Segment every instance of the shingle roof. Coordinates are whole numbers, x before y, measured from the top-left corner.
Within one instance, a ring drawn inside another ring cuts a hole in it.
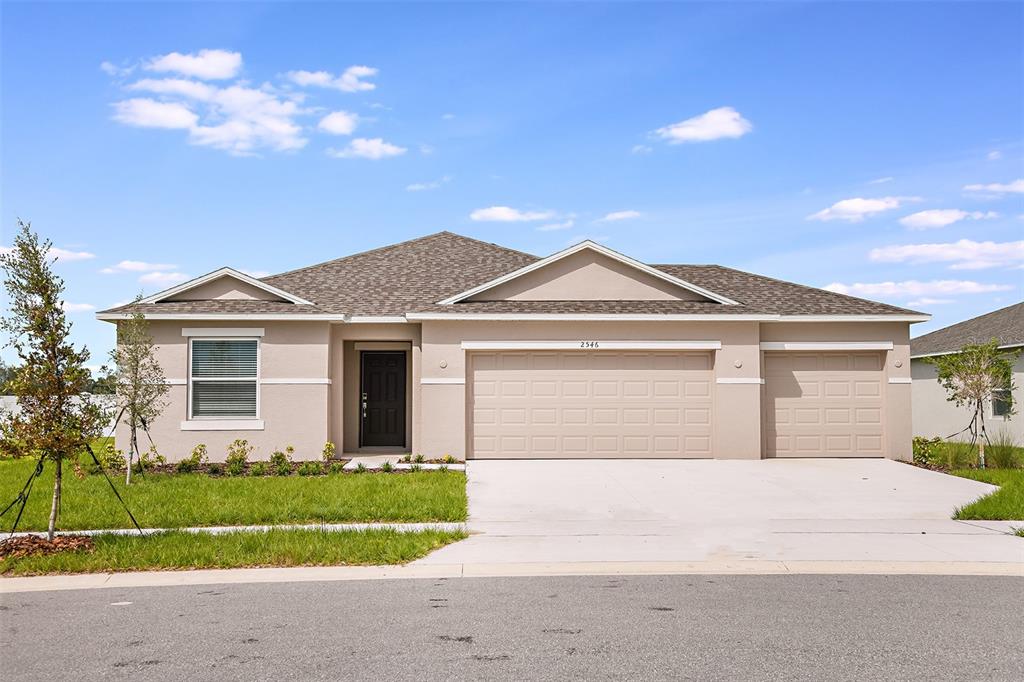
[[[131,304],[102,312],[123,313],[138,310],[144,313],[220,313],[315,314],[373,316],[394,316],[417,312],[497,313],[502,312],[575,313],[848,315],[918,314],[908,310],[715,265],[655,265],[656,269],[741,303],[737,305],[687,301],[527,301],[463,302],[439,307],[436,303],[540,260],[537,256],[447,232],[439,233],[264,278],[263,282],[315,303],[311,306],[269,301],[168,301],[138,306]]]
[[[952,352],[958,350],[967,344],[986,343],[996,338],[1001,346],[1024,346],[1024,301],[926,334],[911,340],[911,356],[920,356]]]

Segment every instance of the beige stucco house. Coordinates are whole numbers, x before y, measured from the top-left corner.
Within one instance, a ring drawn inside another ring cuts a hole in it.
[[[911,457],[910,324],[929,319],[920,313],[713,265],[648,265],[589,241],[544,258],[445,232],[257,280],[227,267],[130,305],[100,312],[98,318],[115,322],[138,310],[148,318],[170,389],[170,405],[150,432],[169,459],[179,458],[201,441],[217,459],[231,440],[245,437],[265,459],[272,450],[293,444],[298,458],[315,458],[329,439],[344,453],[389,452],[472,458],[628,458]]]
[[[972,412],[947,400],[947,392],[939,385],[935,367],[925,362],[923,358],[958,352],[966,344],[986,343],[994,339],[998,340],[1000,347],[1008,350],[1024,348],[1024,301],[941,329],[911,340],[913,419],[914,435],[945,438],[966,428]],[[1007,403],[997,399],[986,405],[985,419],[988,433],[992,436],[1004,430],[1020,444],[1024,444],[1024,416],[1010,414]],[[1015,362],[1013,374],[1014,393],[1010,402],[1017,410],[1024,402],[1024,353]]]

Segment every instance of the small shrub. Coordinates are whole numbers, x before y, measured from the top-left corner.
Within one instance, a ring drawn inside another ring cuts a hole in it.
[[[941,439],[937,437],[931,439],[921,436],[914,436],[912,442],[913,463],[920,465],[930,465],[938,450],[941,446]]]
[[[113,444],[108,444],[97,453],[97,458],[104,469],[118,471],[124,470],[126,466],[126,461],[123,451],[115,448]]]
[[[254,449],[245,439],[236,439],[228,446],[225,466],[227,473],[232,476],[240,476],[245,474],[247,461]]]
[[[402,456],[399,461],[403,463],[407,463],[411,461],[411,458],[409,454]]]
[[[419,464],[412,464],[409,471],[416,472],[422,471],[422,466]]]
[[[208,466],[207,471],[208,475],[213,476],[221,476],[224,470],[223,465],[219,463],[212,463]]]
[[[329,463],[334,459],[336,452],[336,448],[333,442],[327,441],[324,445],[322,452],[322,458],[325,463]]]
[[[446,464],[452,464],[456,462],[457,460],[453,456],[449,454],[445,454],[442,459],[442,462]]]
[[[158,452],[155,445],[151,445],[148,451],[139,454],[139,458],[133,465],[133,473],[142,473],[146,470],[150,469],[155,466],[161,466],[166,464],[166,458]]]
[[[249,469],[249,475],[255,477],[262,477],[268,475],[269,471],[268,463],[261,461],[252,464]]]
[[[422,463],[426,460],[422,454],[417,454],[414,459],[413,461],[416,463]]]
[[[367,470],[364,464],[360,462],[361,463],[358,463],[355,469],[356,474],[357,473],[365,473]]]
[[[278,476],[287,476],[291,474],[291,462],[288,454],[279,450],[273,452],[270,458],[269,465],[273,473]]]
[[[389,461],[385,461],[380,467],[380,471],[387,473],[392,472],[394,469],[393,465]]]
[[[195,471],[203,464],[207,463],[207,449],[205,444],[200,443],[193,448],[189,456],[181,460],[174,466],[177,473],[190,473]]]
[[[1012,432],[1001,428],[986,447],[986,465],[992,468],[1008,469],[1024,467],[1024,449],[1019,446]]]
[[[343,473],[344,469],[344,463],[339,461],[335,461],[330,463],[328,473],[332,475],[339,474]]]
[[[438,471],[442,473],[448,472],[449,470],[447,465],[443,464],[439,466]]]
[[[298,474],[301,476],[313,476],[320,475],[324,472],[320,462],[312,461],[305,461],[300,464],[298,468]]]
[[[932,465],[947,470],[970,468],[976,467],[978,462],[978,455],[977,446],[969,442],[957,441],[948,441],[940,444],[936,449],[930,461]]]

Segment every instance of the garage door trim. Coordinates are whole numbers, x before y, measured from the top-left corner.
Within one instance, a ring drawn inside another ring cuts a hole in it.
[[[572,350],[589,351],[612,350],[722,350],[721,340],[620,340],[578,339],[576,340],[542,341],[524,341],[520,340],[502,341],[464,341],[460,344],[463,350],[478,351],[487,351]]]

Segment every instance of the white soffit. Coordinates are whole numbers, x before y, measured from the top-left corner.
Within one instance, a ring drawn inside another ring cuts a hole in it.
[[[217,270],[165,290],[143,299],[139,302],[144,304],[155,303],[185,291],[195,288],[224,276],[228,276],[296,304],[307,305],[313,305],[311,302],[278,288],[272,286],[230,267],[224,267]]]
[[[760,349],[764,351],[859,351],[882,350],[893,350],[894,346],[892,341],[886,342],[760,342]]]
[[[439,302],[440,306],[453,304],[520,277],[585,249],[594,251],[660,279],[725,305],[738,305],[737,302],[659,270],[627,256],[589,240],[586,240],[531,264]]]
[[[498,341],[463,341],[460,346],[465,350],[579,350],[583,351],[602,350],[721,350],[721,341],[623,341],[619,340],[613,341],[580,339],[564,341],[526,341],[520,340]]]

